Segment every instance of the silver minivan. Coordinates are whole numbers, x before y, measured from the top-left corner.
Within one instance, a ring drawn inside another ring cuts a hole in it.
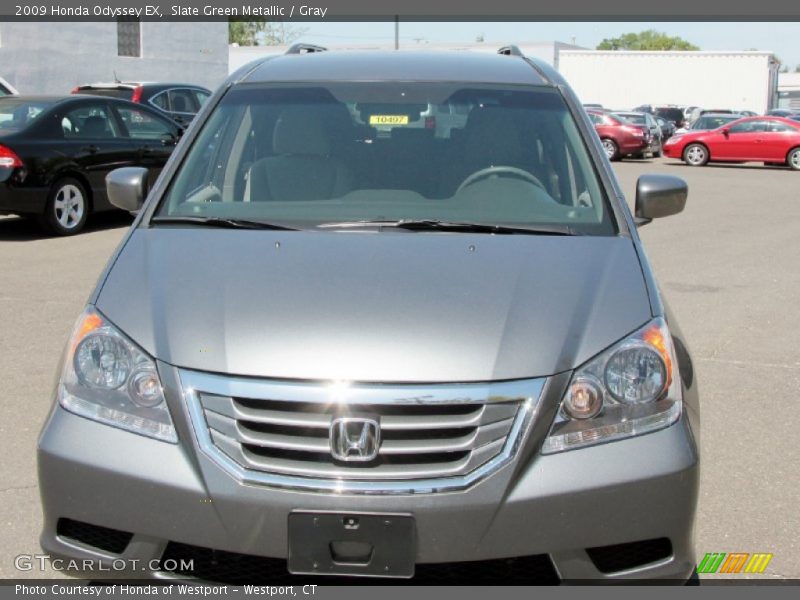
[[[41,545],[50,556],[71,559],[85,577],[107,564],[120,577],[185,578],[240,583],[354,576],[443,582],[522,583],[639,578],[686,581],[694,571],[693,527],[698,489],[699,400],[693,365],[684,337],[653,279],[636,227],[683,210],[688,191],[683,180],[663,174],[640,177],[632,216],[592,126],[572,91],[555,71],[509,47],[496,54],[306,52],[301,48],[251,64],[231,76],[200,111],[151,190],[145,168],[118,169],[106,179],[112,203],[139,214],[102,275],[66,346],[51,413],[39,440],[38,460],[44,519]],[[465,117],[445,129],[408,127],[422,104]],[[352,106],[369,106],[369,119],[356,119]]]

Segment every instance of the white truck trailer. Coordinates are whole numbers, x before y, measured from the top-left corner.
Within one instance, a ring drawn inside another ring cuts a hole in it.
[[[616,51],[562,50],[559,54],[558,68],[573,88],[583,103],[598,103],[613,109],[626,109],[647,104],[663,105],[670,104],[715,109],[749,110],[762,114],[777,105],[777,86],[779,65],[771,51]]]

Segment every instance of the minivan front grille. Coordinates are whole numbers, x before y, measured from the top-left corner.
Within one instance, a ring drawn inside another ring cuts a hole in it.
[[[538,400],[542,385],[541,380],[475,384],[419,386],[355,385],[335,389],[320,383],[299,384],[295,382],[256,381],[182,371],[181,376],[201,443],[211,456],[240,476],[260,474],[318,482],[336,482],[337,489],[348,482],[428,482],[446,480],[444,488],[460,479],[463,487],[472,482],[469,477],[484,477],[506,463],[514,453]],[[344,461],[331,450],[336,418],[364,418],[376,423],[380,434],[373,459],[362,461]],[[262,483],[279,483],[278,479],[266,480]]]

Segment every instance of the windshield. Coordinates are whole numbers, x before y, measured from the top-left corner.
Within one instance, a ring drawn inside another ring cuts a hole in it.
[[[626,113],[617,113],[617,115],[627,122],[639,125],[646,125],[646,119],[644,114]]]
[[[0,134],[14,132],[18,131],[26,127],[39,117],[43,111],[51,106],[53,102],[42,100],[27,100],[14,96],[8,96],[0,98]]]
[[[612,235],[616,232],[605,199],[582,138],[558,91],[547,88],[505,88],[425,83],[340,83],[298,87],[240,85],[229,92],[207,120],[157,210],[157,217],[200,217],[255,220],[303,228],[358,222],[439,221],[493,225],[560,225],[580,234]]]
[[[659,108],[655,110],[656,115],[660,116],[674,123],[678,123],[684,119],[684,114],[682,109],[676,108]]]

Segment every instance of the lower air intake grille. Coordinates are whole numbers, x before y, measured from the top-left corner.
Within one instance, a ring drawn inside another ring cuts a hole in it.
[[[548,556],[538,555],[505,559],[453,563],[417,564],[414,579],[394,579],[353,577],[349,578],[316,576],[293,576],[287,572],[286,560],[241,554],[170,542],[163,554],[161,564],[179,567],[171,573],[205,580],[235,585],[252,584],[305,584],[309,583],[359,585],[397,585],[401,584],[454,585],[460,584],[481,585],[506,585],[510,584],[541,585],[558,585],[560,580]],[[188,561],[193,561],[193,568],[181,570],[181,564],[186,565]]]
[[[648,540],[586,549],[587,553],[598,570],[604,573],[611,573],[626,570],[668,558],[672,555],[672,548],[670,540],[666,538]]]
[[[57,535],[65,539],[79,542],[85,545],[100,549],[111,553],[120,554],[126,549],[132,537],[132,533],[90,524],[66,518],[60,518],[57,524]]]

